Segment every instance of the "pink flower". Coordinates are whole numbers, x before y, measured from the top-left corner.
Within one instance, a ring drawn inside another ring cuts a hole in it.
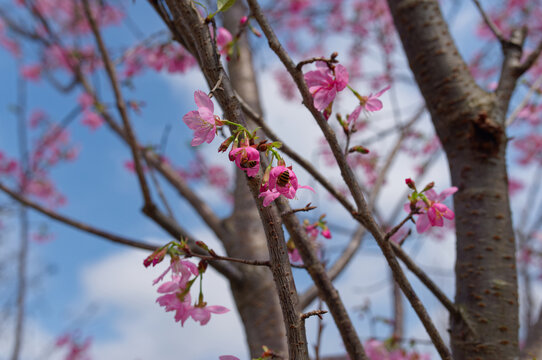
[[[38,81],[40,80],[41,70],[41,65],[26,65],[21,67],[21,75],[27,80],[34,81]]]
[[[82,123],[87,126],[93,131],[100,127],[103,123],[104,122],[103,118],[94,112],[93,111],[85,110],[83,113],[83,118]]]
[[[170,266],[157,278],[153,281],[153,285],[161,281],[171,269],[173,274],[172,277],[177,284],[179,288],[184,288],[190,277],[190,273],[196,276],[199,274],[198,269],[196,265],[189,261],[183,260],[177,258],[171,260]],[[161,291],[161,286],[157,291],[161,293],[168,291]]]
[[[83,93],[78,96],[78,102],[82,108],[86,110],[87,109],[91,107],[94,103],[94,99],[91,95],[86,92]]]
[[[230,48],[230,43],[232,42],[233,38],[230,32],[226,29],[222,27],[221,27],[217,29],[217,38],[216,42],[219,49],[220,54],[227,54]]]
[[[230,151],[229,156],[230,160],[235,161],[238,168],[246,172],[248,177],[254,177],[258,173],[260,165],[260,155],[258,150],[251,146],[240,146],[242,147],[235,148]]]
[[[219,357],[219,360],[240,360],[240,359],[234,356],[230,355],[223,355]]]
[[[288,249],[288,253],[289,257],[291,263],[303,263],[303,262],[300,255],[298,251],[298,249],[294,248],[292,249]]]
[[[185,294],[181,301],[177,293],[170,293],[165,295],[164,295],[157,298],[156,302],[158,302],[160,306],[164,307],[166,312],[175,311],[175,321],[177,322],[181,321],[181,325],[184,325],[184,322],[190,317],[190,313],[192,309],[190,293]]]
[[[321,232],[322,236],[327,239],[331,239],[332,236],[330,231],[329,228],[327,228]]]
[[[269,176],[269,180],[260,191],[261,192],[259,196],[264,198],[263,203],[264,206],[268,206],[273,201],[281,195],[283,195],[290,199],[294,198],[298,189],[303,188],[308,189],[314,192],[313,188],[309,186],[299,186],[298,183],[297,177],[293,171],[285,166],[280,165],[271,169]]]
[[[348,85],[348,73],[345,67],[337,64],[332,72],[325,62],[317,62],[316,64],[317,70],[308,72],[304,76],[305,80],[314,99],[314,105],[317,110],[321,111],[327,108],[334,100],[338,92],[343,90]]]
[[[358,118],[361,111],[364,110],[371,112],[377,111],[382,109],[383,107],[381,100],[377,99],[388,90],[392,87],[388,85],[388,86],[381,90],[375,94],[371,94],[368,96],[357,96],[360,101],[360,105],[347,117],[348,122],[356,121]]]
[[[224,314],[230,310],[220,305],[206,306],[206,305],[202,307],[196,306],[191,310],[190,315],[195,321],[199,321],[202,326],[207,324],[210,321],[211,313],[220,314]]]
[[[198,107],[198,111],[191,111],[183,116],[183,120],[190,129],[195,130],[191,145],[196,146],[201,144],[204,142],[211,143],[215,136],[218,117],[213,114],[214,110],[214,105],[208,96],[202,91],[198,90],[194,94],[195,101]]]
[[[431,226],[442,227],[444,224],[444,219],[453,220],[455,216],[454,212],[441,202],[458,190],[456,186],[443,190],[439,195],[432,189],[423,192],[429,201],[429,205],[421,200],[417,202],[416,206],[420,209],[421,214],[417,215],[416,226],[418,233],[422,233],[428,230]],[[410,205],[408,202],[404,207],[407,212],[410,212]]]

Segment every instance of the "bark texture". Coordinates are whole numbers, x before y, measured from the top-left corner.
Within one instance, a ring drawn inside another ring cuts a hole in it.
[[[232,282],[231,287],[238,311],[242,319],[251,357],[258,358],[262,352],[262,345],[266,345],[276,353],[287,354],[286,334],[284,327],[283,318],[271,271],[265,267],[260,267],[241,265],[244,276],[243,282]],[[240,258],[265,260],[269,258],[266,239],[256,205],[247,185],[245,173],[236,168],[236,177],[234,195],[234,210],[230,218],[226,220],[227,225],[236,236],[224,242],[227,253],[231,256]],[[257,83],[253,65],[250,46],[247,38],[243,34],[237,43],[239,57],[233,56],[228,63],[228,71],[233,88],[250,106],[261,114],[261,109]],[[235,5],[224,14],[224,26],[235,36],[238,30],[239,19],[247,13],[241,1],[237,1]],[[249,124],[249,128],[255,127]]]
[[[507,141],[503,124],[508,102],[497,101],[497,97],[478,88],[451,37],[436,0],[387,0],[412,70],[430,111],[435,128],[447,155],[451,172],[452,184],[460,188],[454,197],[457,242],[456,281],[455,305],[467,321],[451,315],[451,337],[454,359],[515,359],[518,355],[518,301],[514,235],[512,225],[508,194],[508,185],[505,156]]]

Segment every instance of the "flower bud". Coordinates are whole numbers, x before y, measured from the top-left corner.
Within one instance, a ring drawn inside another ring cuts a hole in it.
[[[408,187],[413,190],[416,190],[416,187],[414,182],[411,178],[407,178],[406,180],[405,178],[405,182]]]
[[[247,23],[248,19],[248,17],[247,16],[243,16],[240,20],[240,24],[241,26]]]
[[[430,183],[426,185],[424,189],[421,191],[424,192],[433,188],[435,184],[434,182],[430,182]]]
[[[225,152],[229,147],[232,142],[233,142],[234,138],[235,137],[231,136],[224,141],[223,141],[219,147],[218,152]]]
[[[360,145],[356,146],[355,146],[351,148],[350,148],[348,152],[350,153],[357,152],[363,154],[368,154],[370,152],[369,149],[366,148]]]

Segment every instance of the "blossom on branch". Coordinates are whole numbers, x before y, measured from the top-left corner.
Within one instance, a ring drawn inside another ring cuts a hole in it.
[[[372,93],[368,96],[362,96],[356,93],[355,94],[358,99],[359,99],[360,103],[355,109],[347,118],[348,122],[356,121],[358,118],[362,110],[370,112],[378,111],[383,108],[383,103],[378,98],[392,87],[389,85],[373,95]]]
[[[198,107],[198,111],[191,111],[183,116],[183,120],[190,129],[195,130],[193,139],[191,143],[192,146],[196,146],[201,144],[204,142],[211,143],[216,134],[216,126],[221,124],[220,119],[214,113],[214,105],[209,97],[202,91],[198,90],[194,94],[195,101]]]
[[[248,177],[254,177],[258,173],[260,165],[260,155],[258,150],[252,146],[246,145],[239,147],[235,148],[230,151],[229,156],[230,160],[235,162],[238,168],[246,172]]]
[[[264,197],[263,206],[268,206],[273,201],[281,195],[283,195],[289,199],[293,199],[295,196],[298,189],[301,188],[308,189],[314,192],[313,188],[309,186],[299,186],[297,177],[291,169],[281,165],[280,165],[270,169],[268,182],[263,185],[259,197]]]
[[[415,207],[419,213],[415,215],[417,217],[416,222],[416,228],[418,233],[422,233],[428,230],[431,226],[440,227],[444,226],[444,219],[453,220],[455,216],[454,212],[441,202],[454,193],[459,189],[456,187],[451,187],[444,190],[438,195],[432,188],[423,192],[425,195],[415,203]],[[411,203],[406,203],[403,208],[408,212],[411,212]]]
[[[332,71],[325,62],[316,62],[316,63],[317,70],[308,72],[304,76],[305,80],[314,99],[314,105],[317,110],[322,111],[328,107],[334,100],[338,92],[342,91],[347,86],[349,78],[348,73],[345,67],[339,64],[335,66]]]

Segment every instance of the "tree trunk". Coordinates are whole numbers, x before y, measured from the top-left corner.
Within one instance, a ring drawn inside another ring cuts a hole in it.
[[[451,318],[452,351],[455,359],[469,359],[500,360],[513,359],[518,356],[518,303],[514,237],[508,195],[508,185],[505,156],[507,142],[504,125],[504,118],[508,104],[497,102],[494,94],[487,93],[478,87],[453,42],[436,0],[387,0],[412,70],[430,111],[435,128],[447,155],[451,172],[452,184],[460,189],[453,198],[456,215],[457,254],[456,269],[456,305],[466,320]]]
[[[263,351],[261,346],[266,345],[276,353],[287,354],[286,334],[280,305],[271,271],[266,267],[242,266],[245,277],[241,283],[232,283],[231,288],[237,307],[243,322],[251,357],[260,357]],[[245,173],[236,168],[236,178],[234,194],[234,211],[226,223],[237,236],[231,241],[226,241],[224,245],[229,256],[241,258],[265,260],[269,258],[265,234],[261,225],[261,220],[251,194],[247,186]],[[261,114],[259,95],[252,59],[250,46],[247,38],[244,34],[237,43],[239,57],[233,56],[228,63],[229,76],[236,91],[250,106]],[[247,14],[242,3],[238,0],[234,6],[224,13],[224,25],[234,36],[237,32],[239,21],[242,16]]]

